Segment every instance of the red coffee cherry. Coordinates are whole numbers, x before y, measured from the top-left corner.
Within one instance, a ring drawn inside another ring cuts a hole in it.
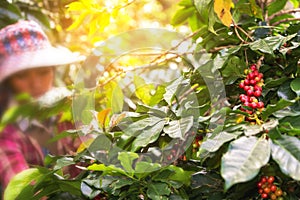
[[[264,193],[260,195],[262,196],[261,197],[264,199],[268,198],[268,194]]]
[[[273,176],[269,176],[267,180],[268,183],[273,183],[275,179],[275,177]]]
[[[257,104],[257,108],[264,108],[264,103],[262,102],[258,102]]]
[[[245,86],[245,84],[243,80],[239,85],[239,86],[242,90]]]
[[[271,191],[274,192],[278,189],[277,188],[276,185],[272,185],[270,188]]]
[[[245,85],[250,85],[250,80],[249,79],[245,79],[244,82]]]
[[[250,69],[253,71],[257,70],[256,65],[257,64],[251,64]]]

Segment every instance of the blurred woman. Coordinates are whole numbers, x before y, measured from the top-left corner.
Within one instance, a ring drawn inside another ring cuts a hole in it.
[[[1,92],[0,97],[0,117],[9,106],[19,104],[15,97],[20,94],[25,93],[36,99],[40,97],[53,88],[53,85],[55,72],[54,67],[74,63],[79,61],[78,57],[68,50],[63,48],[56,48],[51,45],[46,35],[38,24],[32,21],[26,21],[24,20],[8,26],[0,30],[0,88]],[[54,136],[57,124],[57,118],[51,118],[42,122],[37,120],[19,119],[14,123],[6,126],[0,133],[0,183],[3,192],[13,176],[22,171],[34,165],[43,165],[44,156],[49,153],[55,155],[63,154],[68,152],[73,145],[60,142],[47,143]]]

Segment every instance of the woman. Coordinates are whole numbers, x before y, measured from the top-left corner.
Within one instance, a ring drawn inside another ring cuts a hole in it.
[[[56,48],[51,45],[46,35],[38,24],[32,21],[21,21],[14,24],[10,25],[0,30],[0,85],[2,89],[2,94],[0,94],[0,98],[2,109],[8,107],[13,104],[19,103],[13,98],[19,94],[26,93],[30,95],[34,98],[40,97],[53,87],[54,75],[54,67],[61,65],[74,63],[79,61],[78,57],[66,49]],[[61,142],[51,143],[47,142],[54,134],[56,119],[52,118],[43,123],[36,120],[20,120],[12,124],[7,125],[0,133],[0,184],[3,191],[13,176],[22,171],[34,165],[43,165],[43,160],[46,153],[50,153],[55,155],[65,153],[70,150],[65,147],[72,147]]]

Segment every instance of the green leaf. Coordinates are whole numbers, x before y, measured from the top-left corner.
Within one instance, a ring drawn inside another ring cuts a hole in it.
[[[56,182],[54,183],[45,185],[47,186],[43,188],[42,188],[36,196],[35,194],[35,198],[40,199],[41,199],[46,196],[51,196],[49,195],[54,194],[60,191],[61,191],[58,184]],[[81,190],[79,189],[78,189],[79,191]]]
[[[285,57],[287,53],[292,51],[294,49],[298,48],[300,45],[300,43],[296,42],[292,42],[290,43],[294,45],[284,48],[280,49],[280,53],[282,53]]]
[[[285,38],[285,37],[278,35],[280,36],[276,36],[268,37],[263,39],[259,39],[249,44],[250,49],[251,49],[254,51],[258,50],[264,53],[273,54],[273,51],[277,50],[282,45]]]
[[[166,168],[166,169],[176,172],[172,174],[169,177],[170,180],[177,181],[185,184],[186,185],[190,185],[191,177],[191,175],[195,172],[191,171],[188,171],[183,169],[183,168],[172,165],[171,165]]]
[[[289,100],[295,99],[296,97],[296,95],[291,88],[290,83],[291,85],[291,81],[289,80],[287,81],[282,84],[281,85],[278,89],[277,91],[277,95],[281,98]]]
[[[193,15],[188,18],[188,24],[192,31],[196,31],[201,28],[201,24],[202,26],[201,22],[198,17],[199,17],[199,14],[198,13],[194,13]],[[203,47],[198,46],[199,47],[200,47],[201,50],[202,48]],[[196,49],[196,53],[197,51],[199,49]],[[203,28],[206,29],[206,27]],[[197,37],[196,35],[195,37]]]
[[[208,18],[209,16],[209,6],[213,7],[213,0],[195,0],[194,3],[199,13],[205,20],[206,21],[210,18]]]
[[[185,22],[188,18],[192,16],[196,10],[195,9],[194,7],[190,7],[188,8],[184,8],[177,10],[171,21],[171,24],[174,26],[179,25]]]
[[[230,56],[227,61],[225,66],[222,70],[222,76],[227,79],[226,84],[231,84],[244,75],[244,69],[246,68],[242,66],[240,62],[240,58],[236,56]]]
[[[32,196],[34,195],[33,191],[33,187],[32,183],[43,177],[44,173],[42,173],[39,169],[35,168],[30,168],[19,173],[12,178],[4,192],[4,199],[7,200],[11,200],[26,199],[30,198],[31,199],[36,199]]]
[[[164,132],[170,136],[172,138],[177,138],[184,139],[184,135],[192,128],[193,124],[193,116],[189,116],[187,117],[179,119],[181,120],[176,120],[170,121],[168,125],[164,128]]]
[[[85,90],[83,91],[81,91],[80,94],[78,94],[74,95],[73,101],[72,104],[73,104],[72,109],[75,122],[76,121],[81,122],[84,124],[88,124],[91,122],[93,115],[92,117],[91,110],[95,110],[94,93],[95,92]],[[82,88],[77,88],[80,89]]]
[[[144,80],[140,77],[138,76],[134,76],[134,84],[136,89],[135,92],[136,96],[145,104],[149,105],[150,99],[151,101],[152,93],[156,92],[155,91],[155,87],[154,84],[146,84]]]
[[[285,6],[287,2],[287,0],[274,0],[276,1],[272,1],[267,7],[269,17],[270,16],[275,13],[281,11],[283,9],[284,9]]]
[[[163,196],[164,195],[168,195],[172,192],[171,191],[167,184],[166,183],[162,183],[156,182],[158,183],[151,183],[148,185],[147,194],[148,197],[153,200],[161,200]]]
[[[152,176],[152,180],[156,181],[167,182],[169,181],[170,174],[171,175],[175,173],[175,171],[170,169],[164,168],[163,169],[158,172],[160,173],[156,173]]]
[[[124,95],[120,86],[115,82],[112,81],[105,85],[105,91],[106,95],[105,95],[107,99],[106,100],[106,107],[108,108],[112,108],[112,112],[113,114],[121,112],[123,110],[124,100]]]
[[[93,171],[102,171],[103,173],[103,175],[110,174],[108,175],[113,175],[117,173],[117,175],[124,175],[128,176],[128,175],[124,170],[113,165],[105,166],[107,165],[101,164],[93,164],[89,166],[88,165],[87,169]]]
[[[211,171],[207,172],[203,170],[204,171],[195,172],[197,173],[192,174],[191,181],[191,188],[196,189],[200,189],[204,187],[208,187],[212,186],[212,185],[221,187],[222,183],[223,184],[221,181],[219,182],[217,181],[218,179],[221,180],[222,179],[220,175],[215,172],[217,171]]]
[[[61,158],[56,161],[56,166],[55,164],[54,170],[57,170],[62,168],[66,166],[68,166],[76,163],[74,162],[73,158],[65,157],[63,157]]]
[[[161,85],[158,85],[154,94],[151,94],[150,102],[148,102],[149,107],[150,106],[154,106],[158,104],[162,99],[163,101],[163,96],[165,93],[165,87]]]
[[[237,137],[243,133],[243,132],[240,131],[230,132],[223,131],[217,134],[212,137],[210,137],[202,143],[201,147],[199,148],[202,150],[206,150],[210,152],[214,152],[218,150],[223,144],[227,142],[237,138]]]
[[[298,135],[300,135],[300,129],[295,127],[289,122],[284,122],[286,123],[281,123],[279,129],[281,132],[286,133],[289,135],[293,136]],[[298,117],[298,121],[299,123],[299,119]]]
[[[277,119],[270,119],[268,122],[264,123],[261,125],[245,125],[244,129],[244,133],[246,136],[250,136],[255,135],[264,131],[265,130],[270,130],[276,127],[279,123]]]
[[[271,78],[266,80],[265,83],[265,88],[272,88],[280,86],[288,80],[288,77],[283,76],[283,77],[276,79]]]
[[[298,8],[299,6],[299,0],[290,0],[290,1],[293,5],[294,8]]]
[[[263,19],[262,14],[262,10],[260,6],[258,6],[255,0],[249,0],[250,4],[251,13],[256,17],[262,19]]]
[[[84,181],[82,181],[80,189],[81,191],[84,196],[90,198],[88,199],[92,199],[96,197],[100,192],[100,190],[96,190],[92,187],[95,186],[91,184],[91,185],[88,184]],[[97,182],[100,182],[98,179]]]
[[[161,165],[157,163],[152,163],[146,162],[140,161],[142,162],[137,162],[135,168],[135,175],[140,179],[145,177],[151,173],[160,169],[161,167]]]
[[[228,150],[222,158],[221,170],[221,174],[225,181],[225,190],[229,189],[233,185],[237,183],[248,181],[255,177],[259,172],[260,168],[268,163],[270,155],[270,142],[263,138],[258,139],[257,137],[252,136],[248,137],[244,136],[236,140],[231,143]]]
[[[49,17],[46,15],[40,10],[38,10],[35,8],[34,7],[32,8],[28,7],[30,8],[26,10],[26,14],[28,15],[32,18],[34,18],[46,27],[50,29],[51,28],[49,20]]]
[[[22,18],[22,14],[18,6],[15,5],[17,4],[12,3],[7,2],[9,1],[1,1],[0,4],[0,18],[4,17],[8,19],[13,23]],[[7,25],[9,24],[4,24]]]
[[[166,88],[166,93],[163,95],[166,102],[170,105],[171,105],[174,98],[176,92],[180,84],[182,83],[183,79],[184,78],[180,77],[174,81],[169,85]]]
[[[107,152],[110,150],[111,146],[111,142],[106,135],[102,134],[98,134],[98,136],[93,140],[91,144],[89,143],[91,142],[87,141],[84,143],[82,144],[87,148],[89,152],[94,153],[102,151]]]
[[[131,136],[136,136],[140,133],[139,132],[144,130],[149,127],[151,127],[158,123],[158,122],[162,120],[161,118],[153,116],[150,116],[144,119],[139,120],[131,124],[124,130],[124,134]]]
[[[282,137],[273,141],[271,145],[272,151],[272,157],[278,164],[282,172],[286,174],[292,178],[299,181],[300,179],[300,140],[297,138],[292,136],[282,135]]]
[[[181,0],[178,4],[179,6],[183,6],[187,7],[194,6],[193,1],[194,0]]]
[[[156,141],[160,135],[160,134],[162,131],[165,124],[165,120],[163,119],[161,119],[158,121],[152,126],[146,129],[140,134],[137,136],[132,145],[132,151],[135,151],[141,147],[144,147]]]
[[[116,85],[116,86],[112,92],[111,106],[113,114],[114,113],[118,113],[122,111],[123,109],[124,100],[123,102],[124,96],[122,90],[119,86],[120,85]]]
[[[214,27],[216,20],[217,16],[215,15],[214,8],[214,1],[212,0],[195,0],[194,3],[197,9],[201,19],[204,23],[204,24],[208,26],[208,30],[212,32],[213,33],[215,33]]]
[[[134,170],[133,169],[133,161],[139,157],[138,154],[131,152],[120,152],[118,156],[118,158],[120,161],[125,171],[130,174],[133,174]]]
[[[300,129],[300,114],[298,113],[297,115],[293,116],[287,116],[280,120],[280,125],[285,125],[283,124],[287,123],[291,126],[296,129]],[[289,112],[292,113],[292,111]]]
[[[81,181],[69,180],[60,180],[59,182],[58,180],[58,185],[60,189],[60,191],[64,192],[68,192],[69,193],[77,196],[81,196],[81,191],[80,189]]]
[[[281,99],[274,105],[268,105],[266,108],[262,113],[262,115],[261,115],[263,120],[265,120],[271,115],[275,112],[282,109],[295,103],[295,101],[293,100],[289,100]]]
[[[112,184],[112,185],[114,189],[115,190],[119,189],[125,186],[132,185],[134,181],[132,179],[126,178],[127,179],[123,178],[117,178],[119,179]]]
[[[141,104],[138,104],[136,111],[136,112],[141,113],[147,113],[151,115],[149,116],[154,116],[156,117],[163,118],[167,117],[168,108],[167,106],[157,107],[153,107]]]
[[[291,89],[298,95],[296,96],[300,96],[300,78],[297,78],[293,80],[290,85]]]

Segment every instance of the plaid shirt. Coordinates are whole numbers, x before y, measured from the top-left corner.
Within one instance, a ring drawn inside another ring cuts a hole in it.
[[[0,134],[0,183],[3,190],[7,185],[11,178],[18,173],[28,168],[32,165],[43,165],[43,161],[44,157],[42,150],[38,143],[36,141],[20,131],[17,127],[12,125],[8,125]]]
[[[18,125],[10,125],[6,126],[4,130],[0,134],[0,185],[3,192],[11,179],[14,176],[18,173],[35,165],[43,166],[44,156],[43,150],[36,140],[31,137],[27,134],[23,132],[22,126]],[[75,150],[74,141],[70,138],[65,138],[58,141],[58,151],[60,155],[66,154]],[[57,131],[60,132],[72,128],[72,124],[71,126],[70,123],[57,123]],[[73,177],[79,173],[78,168],[77,170],[73,167],[70,173]]]

